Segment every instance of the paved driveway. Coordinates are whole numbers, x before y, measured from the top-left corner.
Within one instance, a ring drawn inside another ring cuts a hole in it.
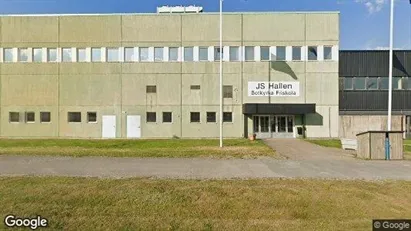
[[[384,179],[399,179],[411,181],[411,162],[407,161],[364,161],[340,160],[332,159],[292,160],[259,159],[251,160],[228,160],[206,159],[197,158],[193,159],[148,158],[122,158],[88,157],[79,158],[69,157],[34,157],[12,156],[0,156],[0,176],[59,176],[82,177],[120,178],[137,177],[154,177],[163,178],[196,179],[271,178],[317,178],[340,179],[365,179],[369,180]]]

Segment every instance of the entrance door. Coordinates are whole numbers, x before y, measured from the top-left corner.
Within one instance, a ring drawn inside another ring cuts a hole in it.
[[[116,116],[112,115],[105,115],[107,116],[102,116],[102,138],[116,138]]]
[[[262,139],[267,138],[294,138],[294,116],[273,116],[275,115],[269,116],[260,116],[258,115],[253,117],[254,129],[254,133],[258,136],[256,137]]]
[[[140,138],[141,136],[141,116],[139,115],[130,115],[128,116],[127,117],[127,138]]]

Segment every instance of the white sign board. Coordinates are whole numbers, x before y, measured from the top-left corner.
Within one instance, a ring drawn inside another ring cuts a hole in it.
[[[280,97],[296,97],[300,96],[300,83],[298,82],[290,82],[284,81],[282,82],[248,82],[248,96],[253,97],[263,96]]]

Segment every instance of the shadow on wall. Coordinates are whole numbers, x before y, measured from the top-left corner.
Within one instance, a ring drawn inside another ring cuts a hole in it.
[[[410,75],[406,69],[403,65],[403,62],[400,61],[397,55],[398,54],[394,54],[393,65],[393,67],[397,69],[407,76],[411,76]]]
[[[323,126],[323,116],[317,113],[313,114],[307,114],[306,117],[305,125],[319,126]]]
[[[296,80],[298,79],[295,73],[292,69],[288,64],[286,61],[270,61],[270,65],[271,69],[273,69],[277,71],[285,73],[292,77],[292,78]],[[275,60],[277,59],[275,55],[271,55],[271,60]]]

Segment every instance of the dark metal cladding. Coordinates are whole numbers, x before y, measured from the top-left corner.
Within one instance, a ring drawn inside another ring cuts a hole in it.
[[[250,115],[255,114],[270,114],[279,115],[283,114],[290,115],[301,115],[306,114],[315,113],[315,104],[244,104],[243,107],[243,113],[246,114]]]

